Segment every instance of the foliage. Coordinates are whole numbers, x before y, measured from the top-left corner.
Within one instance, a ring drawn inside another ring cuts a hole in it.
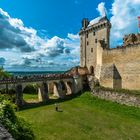
[[[0,79],[6,78],[10,78],[12,75],[9,73],[3,70],[5,69],[1,68],[0,69]]]
[[[23,93],[33,94],[37,94],[37,86],[35,85],[30,84],[28,85],[24,88]]]
[[[16,96],[15,94],[11,92],[12,93],[6,94],[7,93],[3,93],[1,94],[0,92],[0,102],[2,102],[4,100],[8,100],[13,103],[15,103],[15,97],[16,99],[15,95]]]
[[[11,134],[16,140],[32,140],[34,139],[34,135],[32,130],[31,129],[30,125],[27,123],[22,119],[16,116],[14,108],[15,108],[15,105],[11,103],[8,99],[9,98],[3,95],[0,95],[0,122]]]
[[[0,103],[4,101],[5,100],[9,100],[9,97],[5,94],[0,94]]]

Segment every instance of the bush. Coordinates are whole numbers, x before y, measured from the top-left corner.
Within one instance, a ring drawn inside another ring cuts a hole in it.
[[[8,100],[13,103],[15,103],[16,97],[16,96],[17,95],[13,94],[9,93],[11,94],[0,94],[0,102],[2,102],[4,100]]]
[[[0,89],[0,94],[6,94],[6,89]]]
[[[0,68],[0,79],[7,78],[11,78],[13,76],[11,74],[7,72],[2,68]]]
[[[0,123],[10,132],[14,139],[15,138],[17,140],[34,140],[34,135],[30,125],[21,118],[20,118],[16,116],[14,108],[15,108],[15,105],[11,103],[11,102],[7,100],[7,97],[1,96],[0,97]]]
[[[37,94],[37,89],[36,85],[28,85],[24,88],[23,93],[33,94]]]
[[[9,96],[6,94],[0,94],[0,105],[2,101],[3,102],[5,100],[10,100]]]

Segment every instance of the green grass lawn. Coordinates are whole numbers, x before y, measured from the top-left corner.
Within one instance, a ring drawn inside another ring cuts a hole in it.
[[[90,93],[87,92],[77,97],[67,101],[59,103],[60,109],[61,107],[62,112],[56,112],[55,109],[54,104],[46,105],[42,105],[42,106],[30,109],[26,109],[16,113],[17,115],[22,117],[26,120],[32,124],[35,135],[37,140],[140,140],[140,109],[121,105],[107,101],[102,100],[92,97]]]
[[[28,102],[29,100],[29,102],[32,101],[38,101],[38,94],[30,94],[24,93],[23,95],[23,99]]]

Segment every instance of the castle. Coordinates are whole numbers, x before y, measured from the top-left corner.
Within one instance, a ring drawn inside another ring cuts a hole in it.
[[[98,79],[100,83],[101,86],[113,88],[135,89],[140,89],[140,34],[131,34],[124,37],[123,41],[124,41],[122,46],[114,48],[112,48],[111,50],[109,40],[110,42],[110,34],[111,24],[107,17],[105,16],[106,17],[97,18],[89,22],[86,18],[82,20],[82,27],[79,33],[80,39],[80,66],[88,69],[89,74],[94,75],[94,77]]]

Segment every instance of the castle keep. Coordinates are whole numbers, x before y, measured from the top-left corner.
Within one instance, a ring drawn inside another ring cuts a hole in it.
[[[82,23],[82,27],[79,33],[80,37],[80,63],[81,67],[85,67],[89,70],[89,74],[95,75],[93,76],[98,79],[101,85],[105,87],[115,88],[134,89],[140,89],[140,34],[131,34],[124,37],[124,41],[122,46],[119,46],[113,49],[111,49],[109,45],[111,24],[107,18],[108,17],[99,17],[89,22],[88,19],[83,19]]]

